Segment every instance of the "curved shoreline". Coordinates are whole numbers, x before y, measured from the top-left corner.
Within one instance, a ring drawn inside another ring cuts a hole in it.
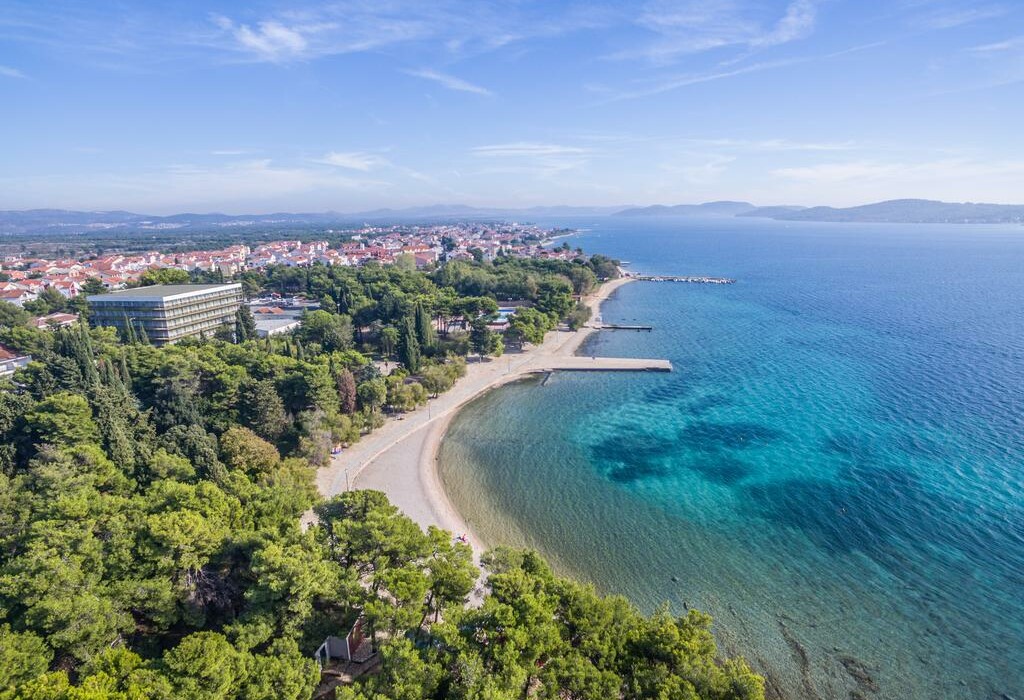
[[[322,495],[328,498],[350,488],[374,489],[384,491],[392,502],[422,527],[437,526],[457,534],[465,534],[477,555],[484,550],[484,543],[470,528],[449,498],[441,482],[437,467],[437,454],[451,420],[464,405],[493,389],[519,379],[540,368],[547,358],[571,356],[595,329],[588,325],[575,332],[551,331],[543,343],[525,352],[512,354],[485,362],[469,362],[466,375],[448,392],[430,401],[427,407],[388,421],[385,425],[333,459],[330,465],[317,471],[317,485]],[[629,277],[621,277],[605,283],[583,301],[591,308],[593,321],[600,319],[600,306],[620,287],[634,280]]]

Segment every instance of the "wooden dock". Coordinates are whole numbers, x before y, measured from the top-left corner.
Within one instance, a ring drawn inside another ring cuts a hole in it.
[[[660,359],[566,356],[568,357],[547,358],[535,367],[531,367],[528,371],[532,373],[548,373],[556,371],[623,371],[636,372],[640,371],[659,372],[672,372],[672,363],[668,360]]]
[[[640,275],[633,278],[640,281],[659,282],[678,282],[694,284],[733,284],[737,281],[731,278],[707,276],[683,276],[661,275]]]

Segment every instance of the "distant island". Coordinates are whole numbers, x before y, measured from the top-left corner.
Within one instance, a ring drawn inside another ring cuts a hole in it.
[[[991,224],[1024,223],[1024,205],[1012,205],[981,203],[950,203],[932,200],[914,199],[898,199],[845,208],[786,206],[768,206],[758,207],[746,202],[720,201],[694,205],[654,206],[627,209],[617,212],[614,216],[731,216],[768,218],[787,221],[883,223],[960,223]]]

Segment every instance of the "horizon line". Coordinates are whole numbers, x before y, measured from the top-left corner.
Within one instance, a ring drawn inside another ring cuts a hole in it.
[[[188,207],[165,214],[156,214],[120,208],[72,208],[56,206],[20,209],[4,208],[0,213],[62,212],[85,214],[109,214],[116,213],[157,218],[192,215],[199,216],[226,216],[230,217],[283,215],[356,216],[384,212],[398,213],[419,209],[431,209],[458,208],[485,211],[527,212],[538,209],[585,209],[616,210],[643,209],[659,207],[696,207],[714,204],[744,204],[756,209],[774,207],[849,209],[892,202],[922,202],[951,205],[1024,206],[1024,202],[1020,203],[985,201],[951,201],[918,197],[896,197],[842,206],[827,204],[802,205],[798,204],[757,204],[741,199],[714,199],[696,202],[636,204],[532,204],[516,206],[508,205],[470,205],[459,203],[440,203],[408,205],[404,206],[388,205],[356,211],[341,211],[333,209],[313,210],[289,210],[277,209],[260,212],[248,210],[233,213],[223,210],[198,211]]]

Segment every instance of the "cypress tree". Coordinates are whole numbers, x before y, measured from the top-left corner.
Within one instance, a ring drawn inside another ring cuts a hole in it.
[[[101,359],[98,364],[98,369],[101,383],[105,386],[119,391],[123,388],[118,375],[114,369],[112,363]]]
[[[122,352],[120,358],[120,366],[119,366],[122,384],[128,389],[132,386],[132,379],[128,367],[125,353]]]
[[[122,338],[126,344],[136,344],[138,341],[133,321],[128,316],[126,312],[121,315],[123,316],[122,333]]]
[[[345,314],[349,313],[350,305],[350,299],[347,287],[341,286],[336,286],[334,292],[334,297],[336,301],[339,314]]]
[[[336,382],[338,390],[340,407],[343,413],[347,414],[351,414],[355,413],[356,407],[356,384],[352,372],[345,368],[341,368],[336,375]]]
[[[410,373],[414,373],[419,370],[420,358],[420,349],[415,330],[412,318],[406,317],[402,324],[399,336],[398,353],[399,359],[405,367]]]
[[[431,315],[426,311],[423,301],[417,301],[415,308],[415,323],[417,339],[421,348],[425,350],[433,348],[436,343],[436,332],[433,327]]]
[[[76,350],[77,358],[82,369],[83,376],[88,384],[94,384],[99,383],[100,379],[96,366],[91,337],[87,326],[84,322],[79,321],[77,330],[78,340]]]
[[[235,326],[235,332],[236,342],[241,343],[258,337],[255,319],[248,305],[243,304],[236,313]]]
[[[116,396],[111,388],[98,385],[92,393],[92,403],[95,409],[95,419],[103,440],[104,446],[114,463],[129,475],[133,472],[136,465],[135,445],[129,436],[128,407],[120,396]]]

